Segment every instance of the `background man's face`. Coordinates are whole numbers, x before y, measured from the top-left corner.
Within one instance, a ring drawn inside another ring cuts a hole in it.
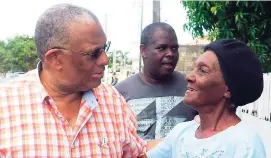
[[[155,32],[152,35],[151,39],[149,43],[146,47],[146,53],[145,64],[148,68],[151,74],[158,77],[158,78],[172,74],[175,68],[179,58],[178,47],[179,47],[177,38],[175,33],[171,31],[165,30],[160,28],[156,28]]]

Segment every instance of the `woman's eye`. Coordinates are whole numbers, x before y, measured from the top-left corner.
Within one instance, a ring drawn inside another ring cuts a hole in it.
[[[201,68],[198,70],[201,74],[206,74],[207,72],[207,71]]]

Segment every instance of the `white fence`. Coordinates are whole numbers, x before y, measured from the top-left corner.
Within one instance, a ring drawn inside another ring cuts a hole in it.
[[[259,118],[267,121],[271,121],[271,73],[266,73],[268,74],[264,74],[264,87],[263,92],[260,98],[254,102],[246,105],[242,107],[239,107],[239,109],[243,112],[250,114]]]

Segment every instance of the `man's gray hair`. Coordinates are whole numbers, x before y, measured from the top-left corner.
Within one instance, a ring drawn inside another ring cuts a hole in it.
[[[34,37],[36,46],[37,52],[38,57],[43,61],[44,54],[50,49],[54,47],[59,47],[63,46],[68,43],[69,43],[70,39],[70,33],[68,29],[70,24],[76,22],[83,20],[93,21],[94,22],[98,22],[98,20],[96,16],[90,11],[84,8],[75,5],[69,4],[59,4],[53,6],[45,11],[39,18],[36,24],[35,33]]]

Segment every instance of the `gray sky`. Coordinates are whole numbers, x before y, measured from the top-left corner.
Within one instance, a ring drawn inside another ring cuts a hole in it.
[[[141,0],[43,0],[39,1],[25,0],[6,0],[0,2],[0,17],[1,21],[0,30],[0,40],[4,40],[15,35],[27,34],[28,35],[33,35],[36,22],[39,16],[44,10],[53,5],[60,3],[72,3],[90,9],[99,19],[107,34],[107,38],[112,41],[110,50],[116,50],[118,49],[131,52],[131,57],[138,57],[139,48],[140,32],[141,4]],[[180,3],[180,0],[161,0],[161,21],[169,23],[176,31],[178,37],[179,43],[185,43],[192,40],[190,33],[183,31],[183,25],[186,21],[186,14]],[[144,0],[143,28],[152,22],[152,0]],[[105,20],[107,18],[107,26],[105,29]]]

